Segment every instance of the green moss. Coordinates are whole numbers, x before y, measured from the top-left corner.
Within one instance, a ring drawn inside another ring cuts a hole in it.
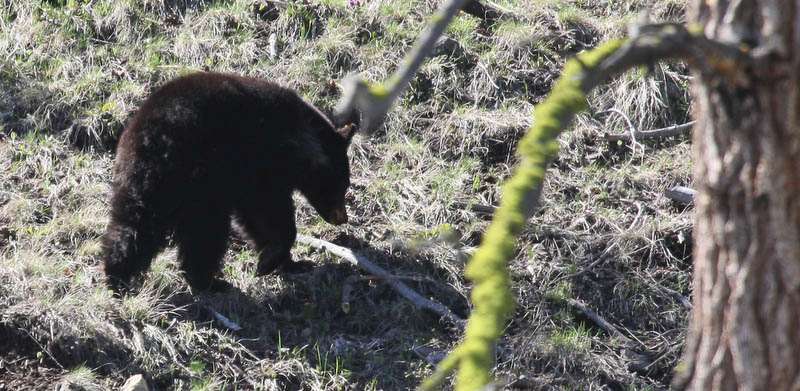
[[[368,85],[369,91],[373,98],[378,99],[386,99],[389,95],[389,88],[386,87],[386,85],[379,83],[372,83]],[[387,84],[391,85],[391,84],[396,82],[393,77]]]
[[[434,375],[422,385],[424,389],[431,389],[439,384],[449,372],[458,366],[456,390],[479,390],[491,381],[490,371],[493,362],[492,347],[503,331],[506,320],[513,310],[514,306],[507,263],[514,255],[516,250],[516,238],[524,226],[531,202],[532,191],[541,186],[548,163],[555,158],[559,148],[557,138],[574,114],[586,108],[586,94],[581,83],[584,71],[595,67],[619,48],[623,41],[615,40],[589,52],[580,55],[566,64],[562,75],[557,82],[548,98],[534,109],[535,123],[521,141],[518,150],[520,162],[513,175],[503,187],[503,198],[491,224],[485,233],[482,244],[467,265],[465,275],[475,284],[471,296],[474,308],[468,320],[463,342],[442,362]]]

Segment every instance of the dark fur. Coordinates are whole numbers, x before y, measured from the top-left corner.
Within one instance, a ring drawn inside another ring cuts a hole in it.
[[[148,270],[152,259],[172,235],[179,248],[178,256],[188,281],[193,288],[204,290],[213,287],[227,245],[231,219],[234,215],[260,255],[257,274],[266,274],[286,264],[296,235],[292,191],[299,190],[324,219],[340,224],[343,218],[345,193],[349,185],[349,167],[346,152],[353,133],[349,130],[337,132],[327,117],[291,90],[262,80],[215,73],[199,73],[175,79],[161,87],[148,98],[122,134],[118,144],[115,164],[110,222],[103,240],[105,270],[109,285],[117,291],[127,287],[131,279]]]

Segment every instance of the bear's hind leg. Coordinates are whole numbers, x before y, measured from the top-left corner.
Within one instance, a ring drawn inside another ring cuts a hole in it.
[[[293,266],[290,251],[296,239],[296,230],[294,208],[291,195],[280,196],[263,196],[240,204],[236,211],[237,220],[244,229],[245,234],[251,243],[259,253],[259,260],[256,272],[256,276],[262,276],[270,273],[280,268],[284,269]]]
[[[209,290],[215,291],[226,289],[226,284],[216,278],[221,269],[224,254],[228,244],[228,237],[230,233],[230,218],[228,210],[214,206],[210,206],[185,215],[188,217],[183,219],[175,228],[175,239],[178,245],[178,256],[182,269],[189,284],[193,289],[202,291]]]

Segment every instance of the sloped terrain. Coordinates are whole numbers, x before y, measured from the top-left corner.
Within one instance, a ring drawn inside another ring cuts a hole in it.
[[[396,0],[270,2],[261,0],[36,1],[0,0],[0,365],[0,384],[8,389],[47,388],[59,382],[75,389],[113,389],[134,373],[142,373],[156,389],[408,389],[418,384],[460,337],[460,331],[407,301],[382,282],[325,253],[298,244],[293,257],[316,264],[311,271],[255,278],[256,255],[237,238],[227,253],[224,277],[235,289],[221,294],[191,294],[176,267],[172,248],[159,255],[140,292],[119,300],[104,285],[97,250],[107,219],[112,147],[130,115],[154,88],[177,75],[206,69],[264,77],[292,87],[321,108],[331,108],[341,94],[337,82],[354,70],[378,81],[389,77],[439,1]],[[622,133],[628,128],[620,116],[603,112],[617,108],[644,130],[688,121],[687,74],[681,64],[661,64],[627,73],[590,97],[590,108],[562,138],[560,156],[549,171],[540,212],[530,220],[511,266],[518,307],[496,351],[498,384],[513,389],[666,389],[683,344],[691,285],[691,211],[662,196],[671,185],[691,185],[690,145],[685,137],[645,143],[643,148],[604,141],[603,133]],[[532,106],[546,96],[566,57],[621,34],[649,2],[527,1],[494,2],[504,17],[490,25],[463,13],[448,29],[449,44],[426,63],[382,129],[370,137],[357,137],[350,152],[353,171],[349,226],[328,226],[298,197],[299,231],[357,250],[400,277],[424,296],[435,298],[463,317],[469,313],[469,286],[462,271],[499,201],[499,186],[515,164],[514,147],[531,122]],[[649,14],[656,20],[682,20],[681,2],[660,2]],[[611,335],[574,303],[580,303],[616,327],[623,337]],[[231,331],[215,318],[214,311],[241,325],[242,331]]]

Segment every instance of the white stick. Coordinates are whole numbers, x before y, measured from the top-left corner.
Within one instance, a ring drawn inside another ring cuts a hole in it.
[[[221,323],[225,327],[233,331],[239,331],[243,328],[233,321],[221,314],[209,307],[206,308],[211,312],[215,319]]]
[[[372,274],[381,278],[401,295],[413,303],[417,307],[430,310],[438,314],[452,323],[460,327],[464,326],[465,321],[453,313],[449,308],[438,302],[424,297],[402,282],[386,270],[370,261],[365,257],[347,248],[319,239],[303,235],[297,235],[297,241],[314,247],[324,249],[350,263],[363,269]]]
[[[647,139],[662,138],[681,135],[691,131],[696,121],[691,121],[684,124],[674,125],[657,129],[640,131],[636,132],[635,137],[640,140]],[[632,140],[630,134],[605,134],[605,139],[612,142]]]

